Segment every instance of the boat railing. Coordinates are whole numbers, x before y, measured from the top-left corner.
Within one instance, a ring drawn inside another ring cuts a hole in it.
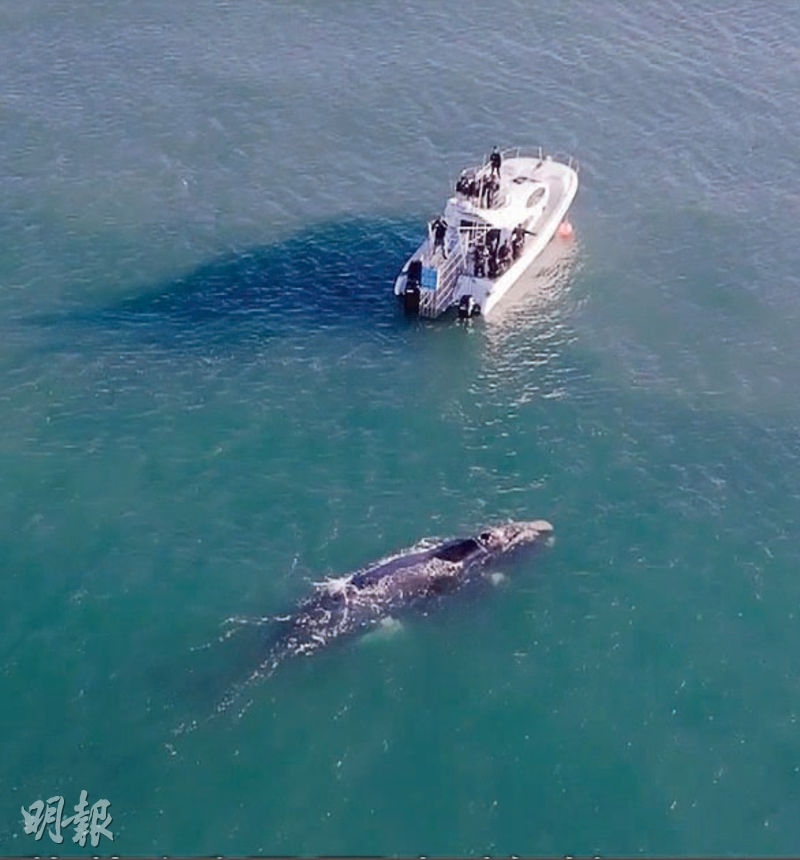
[[[548,155],[542,146],[519,146],[507,148],[501,151],[503,161],[516,158],[529,158],[541,161],[550,160],[567,166],[576,172],[580,171],[577,160],[570,155],[560,153]],[[507,195],[503,193],[502,187],[495,193],[491,206],[484,207],[479,203],[483,198],[483,194],[479,194],[477,200],[457,188],[459,183],[455,182],[456,193],[459,198],[480,208],[497,209],[502,208],[507,202]],[[482,163],[476,166],[465,169],[461,174],[474,178],[475,182],[482,183],[491,175],[490,156],[485,154]]]
[[[579,173],[579,163],[572,155],[560,152],[548,154],[542,146],[519,146],[511,147],[501,150],[501,156],[503,160],[515,158],[529,158],[541,161],[548,159],[564,164]],[[490,175],[490,154],[484,154],[482,161],[479,165],[467,168],[462,172],[473,176],[477,179]]]
[[[542,146],[522,146],[504,149],[501,153],[503,160],[514,158],[535,158],[541,161],[547,158],[554,161],[565,165],[579,173],[579,163],[574,157],[568,154],[559,152],[549,155],[545,151]],[[488,156],[483,159],[488,162]]]
[[[530,146],[519,146],[505,149],[500,152],[503,160],[514,158],[536,158],[541,161],[545,156],[545,152],[541,146],[536,147]]]
[[[452,304],[458,278],[461,273],[466,270],[466,260],[462,243],[457,231],[448,231],[446,242],[448,256],[437,269],[437,285],[435,290],[423,290],[420,297],[419,315],[433,317],[438,316]]]
[[[481,241],[485,241],[488,231],[492,228],[490,224],[475,224],[468,226],[463,226],[459,227],[459,242],[462,254],[465,260],[468,254],[475,245]]]
[[[579,162],[571,155],[559,152],[552,155],[552,160],[566,165],[577,173],[580,171]]]

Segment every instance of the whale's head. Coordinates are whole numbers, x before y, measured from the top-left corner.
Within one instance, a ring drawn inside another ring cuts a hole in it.
[[[533,521],[513,521],[484,530],[476,537],[482,546],[492,554],[505,554],[523,547],[537,545],[551,545],[554,540],[554,528],[547,520],[535,520]]]

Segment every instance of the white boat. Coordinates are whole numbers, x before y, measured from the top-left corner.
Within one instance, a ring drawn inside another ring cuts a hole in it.
[[[448,200],[443,216],[429,226],[428,236],[406,263],[395,281],[394,293],[402,298],[407,311],[434,318],[454,306],[462,318],[478,313],[488,316],[555,235],[570,236],[573,231],[565,218],[578,189],[577,166],[571,158],[563,160],[547,155],[539,148],[530,154],[517,149],[496,152],[481,166],[463,171],[456,185],[456,193]]]

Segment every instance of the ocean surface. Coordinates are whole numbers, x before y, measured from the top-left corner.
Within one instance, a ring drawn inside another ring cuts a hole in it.
[[[736,0],[529,3],[474,0],[213,2],[5,0],[0,18],[0,853],[241,854],[795,854],[800,845],[800,5]],[[433,324],[405,319],[391,295],[392,279],[444,202],[456,175],[496,145],[538,144],[580,160],[581,186],[572,212],[575,240],[553,244],[493,321]],[[324,576],[336,576],[428,537],[459,535],[504,519],[544,517],[556,525],[556,546],[516,565],[490,593],[291,664],[250,690],[248,709],[215,716],[215,706],[262,658],[266,627],[248,626],[226,640],[226,618],[283,614]],[[24,832],[20,807],[61,795],[70,814],[81,793],[111,802],[113,842],[57,845]]]

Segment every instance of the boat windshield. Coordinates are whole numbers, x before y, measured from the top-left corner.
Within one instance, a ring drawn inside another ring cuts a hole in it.
[[[546,191],[544,187],[539,187],[530,195],[526,203],[526,207],[529,208],[535,205],[540,202],[545,195]]]

